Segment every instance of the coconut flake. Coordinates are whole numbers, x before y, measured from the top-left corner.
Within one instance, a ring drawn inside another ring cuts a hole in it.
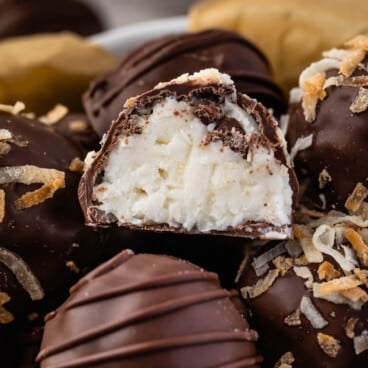
[[[354,270],[355,264],[350,261],[339,252],[333,248],[334,243],[335,239],[335,230],[333,227],[326,225],[320,225],[315,231],[313,235],[312,240],[314,247],[321,252],[330,256],[335,260],[344,271],[348,272]]]
[[[16,254],[12,252],[7,249],[0,247],[0,262],[4,264],[7,268],[11,270],[16,278],[20,284],[24,289],[30,296],[32,300],[41,300],[44,296],[44,292],[37,278],[27,264]]]
[[[25,166],[2,167],[0,169],[0,184],[6,184],[14,182],[30,185],[31,184],[42,183],[43,186],[31,192],[28,192],[15,201],[15,205],[18,210],[31,207],[43,202],[47,199],[52,198],[54,194],[57,190],[65,187],[65,173],[59,170],[42,168],[31,165],[23,165]]]
[[[320,329],[328,325],[328,323],[314,305],[309,297],[305,296],[303,296],[301,300],[300,306],[300,310],[309,321],[311,323],[312,327],[316,329]]]
[[[296,141],[294,145],[291,150],[290,155],[290,159],[293,161],[297,153],[308,148],[312,145],[313,139],[313,135],[311,134],[305,137],[299,137]]]
[[[368,107],[368,89],[360,87],[358,93],[358,94],[352,103],[350,107],[350,111],[354,113],[360,113],[366,111]]]
[[[258,268],[259,269],[263,267],[280,255],[286,252],[285,244],[286,243],[282,242],[280,243],[279,243],[275,246],[271,248],[267,251],[263,253],[259,256],[254,258],[252,265],[256,273]]]
[[[273,285],[274,281],[278,278],[279,274],[279,270],[275,269],[273,269],[268,272],[265,278],[261,279],[259,279],[255,285],[241,288],[240,292],[241,290],[242,295],[245,299],[249,298],[252,299],[257,297],[265,292]]]
[[[356,276],[352,275],[350,276],[345,276],[335,279],[322,283],[319,284],[319,291],[321,295],[325,295],[331,293],[331,292],[340,291],[351,289],[356,287],[362,284],[362,283]]]
[[[354,317],[350,317],[347,322],[345,328],[345,333],[348,338],[354,338],[355,334],[355,328],[356,324],[358,321],[358,319]]]
[[[14,320],[14,316],[8,311],[7,311],[3,305],[10,301],[11,298],[10,298],[8,294],[0,291],[0,324],[7,324],[13,321]]]
[[[339,69],[340,67],[341,62],[338,60],[331,58],[325,58],[323,59],[318,61],[311,64],[300,74],[299,79],[299,86],[301,87],[305,82],[307,80],[317,74],[324,74],[327,70],[334,69]]]
[[[39,117],[39,121],[46,125],[52,125],[56,123],[66,116],[67,115],[69,110],[66,106],[60,104],[56,104],[53,109],[49,111],[46,115]]]
[[[296,103],[295,104],[299,103],[302,99],[302,92],[301,88],[297,87],[295,87],[291,89],[289,93],[289,103],[292,104]]]
[[[364,242],[362,238],[358,232],[351,228],[347,228],[346,230],[345,228],[344,234],[346,238],[351,244],[357,254],[360,261],[363,265],[363,266],[368,267],[368,247]]]
[[[336,358],[341,348],[341,346],[340,341],[332,336],[319,332],[317,335],[317,340],[318,344],[325,354],[331,358]]]
[[[325,300],[331,302],[335,304],[344,304],[349,305],[352,309],[357,310],[361,310],[362,307],[364,303],[360,301],[354,302],[348,299],[343,296],[338,292],[332,292],[328,294],[324,295],[321,294],[319,288],[320,283],[314,283],[313,286],[313,296],[316,298]]]
[[[22,111],[25,109],[25,104],[22,102],[17,101],[14,105],[10,105],[0,104],[0,111],[6,112],[11,114],[13,115],[17,115]]]
[[[326,168],[325,168],[320,172],[318,180],[319,182],[319,189],[321,189],[325,188],[328,183],[332,181],[332,178],[328,172]]]
[[[300,256],[303,252],[303,250],[298,241],[296,240],[289,240],[285,243],[285,247],[288,253],[292,258],[296,258]]]
[[[324,261],[319,267],[317,271],[319,279],[321,280],[325,280],[329,281],[333,279],[338,278],[342,276],[341,274],[342,273],[335,269],[335,268],[330,262],[326,261]]]
[[[368,331],[366,330],[364,330],[361,335],[357,336],[356,335],[353,339],[353,342],[354,346],[355,354],[358,355],[362,353],[367,350],[368,350]]]
[[[299,266],[294,266],[293,269],[296,275],[304,280],[306,280],[305,282],[305,286],[309,289],[313,287],[313,283],[314,281],[313,276],[309,268],[305,266],[297,267]]]
[[[295,359],[292,353],[290,352],[286,352],[286,353],[282,355],[280,359],[275,363],[274,368],[292,368],[293,364],[295,361]]]
[[[357,183],[352,193],[347,199],[345,203],[345,208],[350,211],[354,213],[358,211],[360,208],[362,203],[368,195],[368,188],[367,188],[361,183]]]
[[[297,309],[296,311],[285,317],[284,322],[287,326],[292,327],[300,326],[302,323],[300,317],[300,309]]]
[[[4,219],[5,215],[5,191],[1,189],[0,190],[0,223],[2,223]]]
[[[289,121],[289,116],[288,114],[284,114],[282,115],[281,115],[279,123],[280,129],[284,137],[286,134],[288,129]]]

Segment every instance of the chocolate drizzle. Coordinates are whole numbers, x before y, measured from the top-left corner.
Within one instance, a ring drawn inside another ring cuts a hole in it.
[[[145,366],[149,362],[158,366],[172,366],[175,360],[175,367],[249,367],[259,367],[262,358],[256,354],[254,343],[257,339],[257,333],[249,329],[240,312],[232,301],[238,294],[220,288],[217,276],[179,259],[145,254],[135,255],[130,251],[124,251],[90,274],[73,288],[70,298],[54,313],[50,315],[45,327],[45,332],[41,350],[37,358],[42,368],[105,367],[113,368]]]

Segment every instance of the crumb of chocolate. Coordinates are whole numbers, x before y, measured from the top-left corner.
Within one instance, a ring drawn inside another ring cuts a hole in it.
[[[332,178],[328,172],[326,168],[325,168],[320,172],[318,180],[319,182],[319,188],[321,189],[325,188],[328,183],[332,181]]]
[[[336,358],[341,348],[341,346],[340,341],[335,338],[332,336],[320,332],[318,333],[317,334],[317,340],[318,344],[323,351],[326,355],[332,358]]]
[[[357,318],[352,317],[350,318],[349,318],[346,324],[345,328],[345,332],[347,337],[353,339],[355,335],[355,327],[358,320]]]
[[[283,256],[278,256],[272,261],[276,269],[277,269],[280,271],[280,275],[283,276],[293,267],[294,263],[292,258]]]
[[[67,267],[72,271],[76,273],[79,273],[80,271],[79,267],[76,265],[74,261],[67,261],[66,264]]]
[[[292,368],[293,364],[295,361],[295,359],[292,353],[293,352],[285,352],[287,353],[283,354],[276,364],[275,363],[274,368]]]
[[[335,268],[330,262],[326,261],[324,261],[319,267],[317,271],[319,279],[321,280],[325,280],[329,281],[333,279],[338,278],[342,276],[341,272],[340,272],[337,270]]]
[[[46,113],[46,115],[39,117],[39,121],[46,125],[52,125],[56,123],[66,116],[67,115],[69,111],[67,107],[63,105],[59,104],[57,104],[53,109]]]
[[[284,318],[284,323],[289,326],[292,327],[299,326],[302,324],[300,316],[300,311],[298,308],[297,310]]]

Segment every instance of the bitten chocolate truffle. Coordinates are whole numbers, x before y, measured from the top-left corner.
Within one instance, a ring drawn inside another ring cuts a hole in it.
[[[276,121],[263,106],[247,96],[237,92],[229,75],[219,73],[217,69],[206,69],[192,75],[185,74],[170,82],[160,84],[155,88],[137,97],[128,100],[123,111],[108,133],[99,152],[88,154],[86,161],[87,170],[82,177],[79,188],[80,202],[85,215],[86,223],[92,226],[110,226],[114,224],[133,229],[200,234],[214,234],[267,239],[283,239],[291,236],[292,197],[296,186],[293,172],[289,165],[285,141]]]
[[[38,358],[42,368],[102,367],[106,368],[157,367],[193,368],[220,367],[258,367],[263,358],[256,352],[255,343],[258,333],[249,329],[236,293],[221,288],[217,276],[181,259],[160,255],[142,254],[136,255],[130,250],[122,252],[81,279],[71,290],[71,294],[64,304],[47,318],[40,352]]]
[[[277,244],[255,256],[243,273],[239,284],[247,306],[250,310],[252,317],[251,326],[257,329],[260,336],[259,347],[265,358],[264,368],[280,367],[284,363],[288,367],[299,368],[322,367],[326,368],[367,367],[368,358],[368,267],[367,221],[361,217],[344,215],[335,212],[303,225],[295,225],[295,239]]]
[[[296,169],[301,181],[307,184],[306,195],[302,200],[311,202],[318,207],[329,209],[334,208],[343,210],[347,197],[351,194],[358,183],[368,186],[368,162],[365,158],[368,154],[368,60],[367,56],[368,48],[368,36],[359,36],[346,43],[343,47],[324,52],[322,59],[310,65],[300,76],[299,87],[291,92],[289,115],[289,126],[287,135],[295,162]]]
[[[94,265],[103,249],[102,239],[99,232],[84,225],[84,218],[78,202],[77,189],[81,173],[75,171],[73,164],[76,159],[80,162],[81,152],[63,137],[42,126],[42,124],[15,114],[19,112],[16,107],[1,106],[1,110],[7,110],[11,112],[0,112],[0,231],[1,235],[0,254],[0,305],[2,309],[0,316],[0,324],[7,324],[26,317],[33,312],[41,313],[57,306],[65,295],[68,289],[88,267]]]
[[[253,43],[233,32],[222,30],[209,30],[203,32],[172,35],[166,36],[149,42],[130,52],[115,69],[101,76],[93,82],[84,97],[84,105],[88,116],[95,130],[102,136],[108,129],[112,121],[116,119],[127,99],[142,93],[152,88],[160,82],[170,80],[184,73],[193,73],[206,68],[216,68],[232,77],[239,91],[247,94],[263,103],[268,108],[272,108],[277,117],[286,110],[286,101],[283,93],[273,80],[268,62],[265,57]]]

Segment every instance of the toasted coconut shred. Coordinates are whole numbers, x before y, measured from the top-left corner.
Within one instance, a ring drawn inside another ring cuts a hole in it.
[[[304,114],[306,121],[312,123],[315,119],[318,102],[324,99],[327,95],[326,88],[333,86],[351,86],[359,89],[356,96],[349,109],[354,113],[360,113],[367,110],[368,106],[368,89],[366,88],[368,84],[368,79],[366,75],[360,76],[352,76],[355,71],[359,69],[364,69],[363,61],[367,55],[368,51],[368,36],[360,35],[345,43],[344,47],[340,49],[334,48],[323,53],[323,58],[307,67],[300,75],[299,82],[299,90],[301,93],[302,105]],[[326,72],[333,69],[337,71],[339,75],[330,77],[326,79]]]
[[[332,358],[336,358],[336,357],[339,352],[341,348],[341,346],[340,341],[335,338],[332,336],[322,333],[319,332],[317,335],[317,340],[318,344],[323,351],[326,355]]]
[[[324,353],[333,359],[343,347],[335,337],[318,332],[328,325],[328,316],[324,316],[317,308],[315,302],[318,298],[332,303],[346,305],[359,312],[368,302],[368,220],[362,217],[360,210],[368,195],[368,190],[359,183],[347,202],[349,213],[334,211],[316,214],[304,210],[302,215],[303,223],[294,225],[294,239],[282,242],[254,259],[252,264],[255,271],[266,270],[254,285],[244,287],[241,291],[244,298],[255,298],[262,294],[272,287],[277,278],[288,275],[292,272],[303,280],[306,289],[310,293],[303,296],[297,309],[289,315],[284,317],[284,324],[292,328],[303,325],[301,317],[306,318],[316,331],[317,342]],[[361,319],[353,317],[346,321],[345,330],[346,336],[349,338],[356,354],[360,354],[368,349],[368,330],[356,335],[354,329]],[[317,264],[317,270],[312,272],[311,264]]]
[[[0,262],[4,264],[7,268],[11,270],[18,281],[24,289],[30,296],[32,300],[41,300],[44,296],[44,292],[37,278],[33,273],[29,267],[24,261],[24,260],[15,253],[12,252],[7,249],[0,247]]]
[[[63,105],[59,104],[57,104],[57,105],[45,115],[40,117],[39,121],[46,125],[52,125],[57,123],[58,122],[67,115],[69,111],[67,107]]]
[[[11,299],[7,293],[1,292],[0,293],[0,324],[7,324],[13,321],[14,320],[14,316],[8,311],[7,311],[3,305],[10,301],[10,299]]]
[[[5,215],[5,191],[1,189],[0,190],[0,223],[3,222]]]
[[[10,105],[0,104],[0,111],[6,112],[15,115],[17,115],[22,112],[25,108],[25,104],[22,102],[17,101],[14,105]]]
[[[292,353],[290,352],[286,352],[286,353],[282,355],[278,362],[274,365],[274,368],[292,368],[295,361],[295,359]]]
[[[25,184],[27,185],[39,183],[43,185],[39,188],[31,192],[26,193],[15,201],[15,207],[19,210],[31,207],[41,203],[50,198],[52,198],[57,190],[65,187],[65,173],[59,170],[42,168],[31,165],[26,165],[22,166],[4,167],[0,168],[0,184],[6,184],[14,182]]]

